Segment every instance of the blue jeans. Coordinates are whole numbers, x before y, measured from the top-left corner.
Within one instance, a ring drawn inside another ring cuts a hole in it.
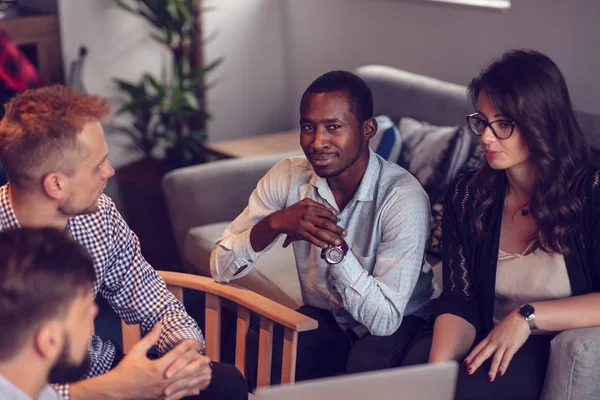
[[[318,321],[319,325],[318,329],[300,333],[298,339],[298,345],[296,371],[296,381],[314,379],[346,373],[358,373],[396,367],[400,365],[412,340],[420,330],[425,321],[421,318],[414,316],[404,317],[400,327],[395,333],[389,336],[375,336],[368,334],[359,339],[348,334],[340,328],[331,312],[310,306],[303,306],[297,311]],[[256,386],[259,328],[258,322],[252,326],[247,335],[246,378],[252,391]],[[282,326],[276,326],[274,330],[272,373],[271,384],[280,384],[283,340],[283,330]]]

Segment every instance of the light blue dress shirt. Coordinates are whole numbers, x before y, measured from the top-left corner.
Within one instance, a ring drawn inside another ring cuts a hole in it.
[[[293,245],[303,298],[305,304],[331,311],[342,329],[352,328],[360,337],[368,332],[378,336],[390,335],[399,328],[404,316],[415,315],[428,319],[431,309],[426,305],[440,293],[433,280],[433,273],[424,256],[424,249],[430,233],[430,205],[427,194],[417,180],[400,166],[386,161],[371,151],[367,169],[354,196],[343,210],[339,210],[326,179],[319,177],[305,157],[293,157],[281,161],[264,176],[251,196],[247,207],[230,225],[216,243],[211,256],[211,272],[215,280],[225,282],[244,276],[260,255],[271,248],[277,239],[261,252],[255,252],[250,243],[250,233],[253,226],[271,213],[288,207],[305,198],[309,198],[330,208],[338,215],[339,223],[348,233],[345,239],[350,249],[344,260],[336,265],[329,265],[321,257],[321,249],[306,241],[295,241]],[[246,269],[234,276],[238,269],[246,265]]]
[[[5,400],[60,400],[64,399],[60,396],[49,386],[44,387],[43,389],[36,399],[32,399],[30,396],[25,393],[11,382],[1,375],[0,376],[0,399]]]

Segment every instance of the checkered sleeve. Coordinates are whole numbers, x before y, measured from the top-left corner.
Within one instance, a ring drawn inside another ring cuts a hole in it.
[[[70,385],[68,384],[52,384],[53,389],[57,392],[61,399],[66,400],[70,400]]]
[[[85,379],[106,373],[110,370],[115,356],[115,347],[110,341],[104,342],[97,335],[92,335],[89,340],[88,345],[88,352],[90,356],[90,368],[83,377]],[[65,400],[69,400],[70,396],[70,385],[67,383],[57,383],[52,385],[55,391]]]
[[[107,256],[108,263],[100,291],[123,321],[129,324],[141,324],[143,335],[151,329],[157,321],[162,321],[162,333],[157,344],[158,351],[161,355],[167,352],[183,339],[195,339],[204,345],[204,338],[196,322],[187,314],[183,304],[176,299],[168,290],[164,281],[147,262],[142,256],[139,241],[136,235],[131,231],[111,200],[105,196],[101,196],[100,202],[105,228],[109,237],[108,244],[110,251]]]

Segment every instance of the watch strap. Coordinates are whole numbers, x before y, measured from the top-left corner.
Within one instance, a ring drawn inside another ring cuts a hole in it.
[[[346,256],[349,250],[348,244],[347,244],[345,240],[342,240],[342,242],[341,246],[340,246],[343,251]]]
[[[532,331],[538,328],[537,327],[535,320],[535,316],[536,315],[532,314],[530,316],[525,318],[525,319],[529,326]]]
[[[523,304],[520,308],[519,310],[519,314],[523,317],[528,324],[530,328],[530,330],[534,330],[538,328],[537,327],[535,319],[535,311],[534,307],[529,304]]]

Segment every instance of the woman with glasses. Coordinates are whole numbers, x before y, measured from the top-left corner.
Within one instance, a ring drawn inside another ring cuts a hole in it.
[[[466,117],[469,127],[479,138],[484,157],[481,167],[476,171],[460,176],[449,189],[445,199],[443,221],[443,289],[433,333],[423,335],[409,351],[405,364],[457,360],[462,364],[457,385],[457,399],[539,399],[548,363],[551,339],[560,331],[600,325],[600,236],[600,171],[592,167],[587,144],[575,118],[565,80],[558,68],[548,57],[535,51],[514,50],[506,53],[470,82],[469,93],[476,112]]]

